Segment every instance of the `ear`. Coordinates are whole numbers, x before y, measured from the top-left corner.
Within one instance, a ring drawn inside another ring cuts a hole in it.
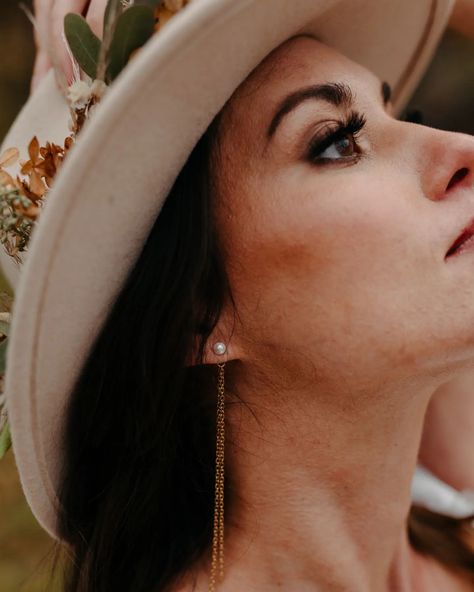
[[[242,351],[240,346],[238,337],[234,334],[234,318],[225,309],[221,314],[219,320],[214,329],[208,338],[204,348],[202,364],[215,364],[229,361],[233,359],[237,359],[242,358]],[[199,345],[201,340],[200,336],[195,336],[193,350],[188,356],[186,360],[186,366],[192,366],[198,364]]]

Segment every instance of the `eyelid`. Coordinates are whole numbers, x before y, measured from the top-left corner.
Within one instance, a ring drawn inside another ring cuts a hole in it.
[[[359,133],[363,129],[367,122],[365,115],[356,111],[352,111],[345,119],[337,121],[335,127],[329,127],[328,131],[317,134],[310,140],[306,155],[306,159],[313,163],[318,163],[315,157],[326,149],[339,139],[350,134],[356,137]],[[335,162],[343,161],[344,157],[340,159],[328,159]]]

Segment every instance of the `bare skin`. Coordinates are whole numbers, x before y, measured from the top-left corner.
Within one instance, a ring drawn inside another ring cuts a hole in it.
[[[459,491],[466,490],[474,491],[474,463],[473,459],[474,441],[474,377],[470,371],[461,377],[442,386],[432,398],[426,414],[419,456],[421,463],[436,475]]]
[[[450,19],[449,26],[455,30],[474,40],[474,0],[457,0],[454,4]]]
[[[217,218],[238,315],[234,324],[230,305],[211,339],[228,342],[227,360],[239,360],[229,368],[229,392],[236,392],[248,406],[232,405],[228,409],[229,441],[227,463],[232,484],[226,541],[227,573],[220,590],[274,590],[276,586],[287,591],[429,591],[467,590],[466,585],[436,564],[418,557],[410,548],[405,533],[410,501],[410,485],[421,439],[424,417],[432,395],[443,385],[473,369],[474,339],[474,253],[445,260],[447,250],[474,213],[474,138],[396,120],[382,99],[381,82],[373,74],[318,41],[297,37],[274,51],[235,92],[224,113],[219,157]],[[306,85],[337,82],[351,87],[353,107],[335,106],[321,100],[308,101],[283,119],[271,142],[266,145],[266,131],[278,104],[287,94]],[[351,109],[363,113],[368,122],[358,134],[325,148],[319,156],[330,160],[312,164],[306,157],[309,141],[346,118]],[[454,174],[464,167],[468,173],[455,182]],[[210,351],[207,362],[223,361]]]
[[[54,56],[58,66],[65,76],[68,83],[72,83],[72,66],[63,37],[63,23],[65,15],[72,12],[83,15],[96,35],[102,37],[103,17],[107,0],[34,0],[34,9],[36,22],[35,37],[37,48],[37,52],[31,84],[32,91],[34,91],[46,73],[52,66],[52,56]]]

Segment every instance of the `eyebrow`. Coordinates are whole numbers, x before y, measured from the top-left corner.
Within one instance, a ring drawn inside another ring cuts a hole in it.
[[[347,84],[335,82],[313,85],[305,87],[293,92],[282,100],[271,122],[267,131],[267,142],[273,137],[277,128],[286,115],[308,100],[323,100],[337,107],[342,106],[348,108],[353,105],[353,94],[350,87]],[[384,106],[390,101],[391,95],[391,87],[387,82],[383,81],[381,85],[381,94]]]

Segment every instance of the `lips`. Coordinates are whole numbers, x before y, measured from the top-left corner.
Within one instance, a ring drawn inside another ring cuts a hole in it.
[[[469,223],[462,231],[460,235],[459,235],[451,246],[446,254],[446,258],[451,256],[457,253],[460,249],[462,245],[474,235],[474,217]]]

